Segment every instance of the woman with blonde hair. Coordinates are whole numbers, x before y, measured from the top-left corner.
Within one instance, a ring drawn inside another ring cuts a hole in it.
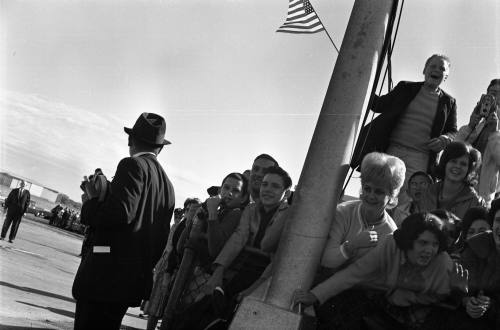
[[[327,268],[337,270],[357,260],[384,239],[386,235],[393,232],[397,227],[390,215],[387,213],[387,209],[397,205],[397,197],[405,179],[405,164],[399,158],[382,153],[372,152],[365,156],[361,165],[361,191],[359,200],[349,201],[338,205],[330,230],[328,240],[322,256],[321,265]]]

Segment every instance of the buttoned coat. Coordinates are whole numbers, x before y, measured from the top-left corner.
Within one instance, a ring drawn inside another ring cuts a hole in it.
[[[27,189],[23,189],[22,194],[19,193],[20,188],[14,188],[9,194],[5,202],[5,206],[7,209],[7,213],[6,217],[10,219],[20,219],[27,209],[29,205],[30,201],[30,193]]]

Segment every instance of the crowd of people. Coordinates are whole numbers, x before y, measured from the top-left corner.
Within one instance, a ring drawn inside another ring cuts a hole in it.
[[[79,214],[78,210],[75,210],[68,207],[64,207],[59,204],[52,208],[49,220],[49,225],[55,226],[61,228],[68,229],[72,229],[73,224],[79,222],[79,218],[80,214]]]
[[[492,80],[485,94],[472,112],[468,126],[457,129],[456,101],[439,87],[449,74],[450,61],[445,55],[433,55],[424,63],[424,82],[402,82],[387,95],[376,97],[373,110],[382,113],[361,134],[357,149],[360,154],[361,189],[359,199],[338,204],[331,225],[312,288],[294,291],[292,305],[314,308],[321,329],[499,329],[500,324],[500,199],[494,199],[498,183],[498,171],[483,171],[482,156],[497,137],[500,102],[500,79]],[[89,325],[104,324],[117,330],[127,306],[140,306],[148,319],[148,329],[155,329],[161,319],[161,329],[227,329],[239,303],[273,276],[273,260],[287,221],[287,214],[292,204],[292,178],[269,154],[257,155],[250,170],[228,173],[218,186],[208,188],[209,197],[203,201],[196,197],[188,198],[182,208],[173,208],[173,188],[155,157],[169,141],[164,140],[165,120],[158,115],[143,113],[132,129],[124,128],[129,137],[130,156],[121,161],[112,182],[98,175],[83,184],[82,222],[89,226],[90,233],[73,289],[77,304],[75,329],[86,329]],[[494,187],[493,196],[479,194],[480,181]],[[167,222],[173,215],[174,223],[169,230]]]

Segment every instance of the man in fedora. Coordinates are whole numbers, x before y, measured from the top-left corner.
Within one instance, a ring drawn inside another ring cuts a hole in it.
[[[19,184],[19,188],[16,188],[11,191],[5,201],[5,207],[7,210],[7,212],[1,232],[0,240],[4,240],[7,234],[8,229],[11,226],[9,237],[9,242],[13,243],[17,233],[23,215],[26,211],[30,203],[30,192],[26,189],[24,189],[25,183],[22,179]]]
[[[76,300],[75,329],[119,329],[128,307],[139,306],[142,299],[149,299],[153,281],[152,269],[160,257],[168,239],[170,221],[174,210],[174,189],[157,158],[164,145],[171,143],[164,139],[166,125],[163,117],[153,113],[142,113],[132,128],[123,128],[127,134],[130,156],[120,161],[113,179],[108,185],[106,196],[99,198],[99,193],[92,181],[84,183],[85,192],[82,198],[81,222],[89,226],[93,233],[91,239],[89,251],[83,256],[73,284],[73,295]]]

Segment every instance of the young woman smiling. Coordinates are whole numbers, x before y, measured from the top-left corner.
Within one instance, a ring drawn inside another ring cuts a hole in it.
[[[481,206],[485,206],[483,198],[478,195],[476,191],[472,186],[477,176],[477,171],[480,166],[481,160],[480,152],[463,142],[456,141],[449,144],[444,150],[436,170],[436,177],[441,180],[430,186],[421,203],[421,207],[423,211],[430,211],[436,209],[444,209],[450,211],[460,218],[464,216],[466,211],[472,207]]]

